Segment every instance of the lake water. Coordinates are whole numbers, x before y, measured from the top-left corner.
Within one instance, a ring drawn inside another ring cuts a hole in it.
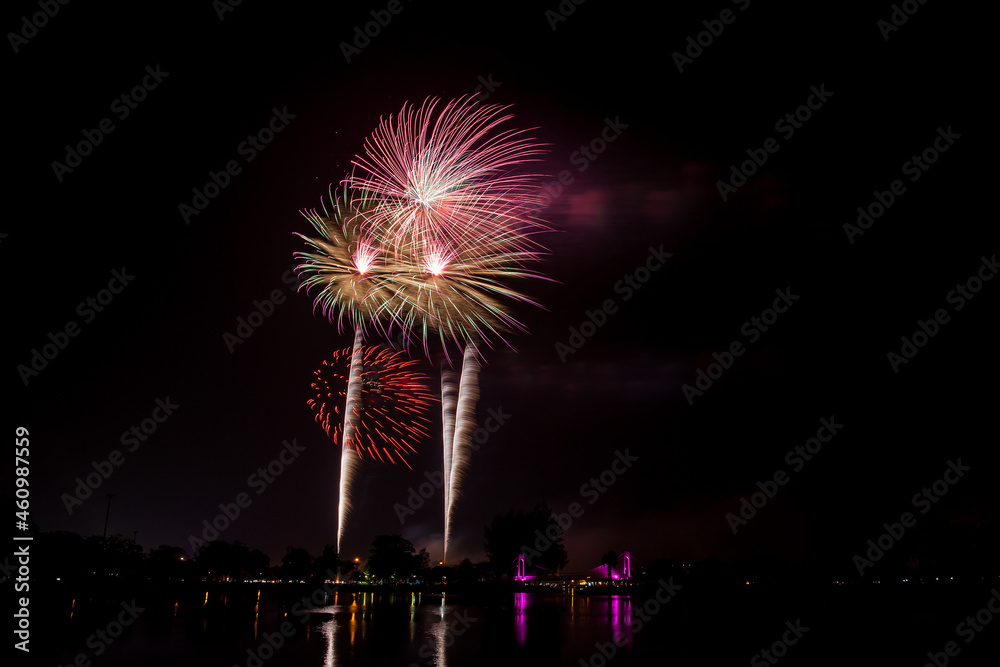
[[[662,587],[632,590],[631,595],[585,595],[571,591],[497,592],[475,598],[425,593],[336,593],[307,613],[296,602],[311,592],[306,587],[279,590],[266,586],[191,590],[180,599],[163,592],[140,601],[135,617],[120,605],[88,605],[84,600],[61,603],[45,621],[46,630],[58,630],[52,641],[38,648],[52,656],[44,664],[117,667],[124,665],[164,666],[327,667],[382,665],[457,667],[467,665],[572,665],[577,666],[652,665],[775,664],[768,661],[752,663],[761,650],[774,649],[782,665],[871,664],[924,664],[927,650],[938,650],[953,634],[955,614],[945,606],[976,609],[976,592],[930,591],[925,588],[830,592],[828,596],[750,586],[745,590],[696,590],[686,587],[668,596]],[[784,638],[796,640],[775,648]],[[970,654],[964,664],[975,664]]]

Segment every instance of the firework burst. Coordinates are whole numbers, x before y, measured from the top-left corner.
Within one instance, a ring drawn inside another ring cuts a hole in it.
[[[429,420],[423,415],[436,399],[427,388],[429,377],[415,369],[416,361],[405,359],[402,353],[363,344],[361,330],[356,329],[354,347],[337,351],[315,371],[311,388],[315,395],[306,402],[315,414],[316,421],[341,449],[341,467],[339,484],[337,546],[340,552],[348,516],[352,510],[351,491],[364,456],[392,463],[400,462],[412,469],[405,457],[416,452],[415,445],[428,436]]]
[[[504,114],[506,107],[495,105],[477,106],[471,96],[445,104],[438,113],[438,99],[428,99],[418,108],[405,104],[397,116],[384,119],[365,144],[365,154],[354,161],[355,172],[344,182],[348,189],[366,200],[376,201],[365,219],[376,230],[389,263],[402,268],[380,285],[392,295],[380,305],[390,322],[406,333],[405,341],[421,340],[428,357],[430,338],[438,337],[448,363],[442,365],[443,461],[445,482],[445,523],[444,560],[451,545],[452,521],[464,474],[468,466],[478,397],[479,347],[496,336],[508,344],[504,334],[525,328],[508,312],[510,302],[535,302],[507,286],[512,279],[543,278],[524,267],[542,253],[533,236],[548,229],[534,215],[544,201],[534,175],[517,173],[513,170],[537,159],[543,149],[522,131],[500,129],[510,116]],[[449,344],[462,351],[460,375],[450,368]]]
[[[451,344],[461,350],[471,339],[489,344],[492,338],[505,339],[509,332],[526,330],[507,310],[510,300],[540,305],[507,285],[508,280],[545,277],[522,266],[538,257],[537,253],[520,251],[487,251],[488,242],[467,238],[462,248],[452,248],[443,243],[426,246],[412,244],[392,251],[385,243],[385,236],[374,225],[376,205],[369,200],[354,200],[331,193],[330,206],[322,205],[323,215],[313,208],[302,212],[321,236],[315,239],[299,234],[313,251],[295,253],[302,262],[297,268],[302,280],[301,289],[319,288],[313,306],[343,331],[346,319],[357,332],[373,327],[390,339],[395,328],[403,330],[406,347],[419,340],[430,357],[430,339],[437,337],[447,357]]]
[[[315,371],[311,386],[314,396],[307,401],[316,421],[333,440],[345,448],[353,448],[359,457],[367,457],[390,463],[400,463],[410,467],[406,457],[416,452],[415,445],[428,437],[429,418],[423,416],[437,400],[428,388],[429,376],[417,370],[418,361],[406,359],[402,352],[396,352],[377,346],[361,346],[358,350],[347,348],[337,351]],[[350,413],[352,418],[344,420],[345,411]]]
[[[387,273],[378,242],[365,223],[370,204],[364,200],[354,200],[347,196],[340,196],[330,191],[330,208],[321,200],[322,215],[315,209],[302,210],[302,214],[319,234],[321,238],[312,238],[296,233],[313,251],[294,253],[301,262],[296,268],[303,280],[299,288],[308,291],[315,286],[320,288],[314,299],[314,309],[318,309],[342,331],[346,318],[356,330],[364,331],[367,324],[376,324],[390,294],[382,287]]]
[[[304,289],[319,288],[313,306],[341,328],[348,319],[356,331],[344,393],[326,390],[324,406],[343,400],[344,457],[342,461],[339,545],[348,506],[349,486],[359,455],[369,448],[365,443],[364,409],[363,330],[372,325],[391,338],[395,328],[401,330],[406,348],[418,340],[429,357],[431,340],[438,338],[447,361],[442,363],[442,403],[445,491],[445,558],[451,539],[451,519],[469,457],[477,403],[480,347],[509,333],[525,329],[508,311],[511,302],[535,302],[508,287],[509,280],[544,277],[524,267],[545,252],[534,236],[549,229],[535,216],[544,200],[535,175],[516,172],[544,152],[524,131],[501,128],[510,117],[500,105],[478,105],[470,95],[438,107],[439,99],[427,99],[419,108],[405,103],[398,115],[384,118],[365,143],[364,152],[353,161],[355,171],[345,179],[343,196],[330,195],[330,207],[302,212],[322,238],[304,238],[312,252],[297,253]],[[336,407],[320,408],[320,395],[311,403],[328,434],[338,423]],[[452,344],[463,353],[459,374],[452,370],[448,347]],[[376,448],[368,454],[392,458],[388,447]],[[402,459],[407,448],[393,447],[393,452]]]
[[[538,251],[532,235],[547,229],[533,214],[544,202],[534,176],[517,173],[512,170],[536,159],[544,150],[521,130],[499,128],[513,116],[503,114],[508,107],[497,105],[477,105],[472,95],[447,103],[438,113],[439,100],[431,97],[418,108],[405,103],[398,115],[382,119],[376,131],[365,141],[365,154],[354,159],[355,171],[345,182],[352,191],[377,202],[371,217],[372,224],[382,232],[384,242],[396,252],[415,247],[430,251],[438,256],[473,246],[482,254]]]
[[[442,366],[443,473],[445,478],[444,561],[451,545],[453,513],[469,463],[478,397],[479,347],[495,336],[507,343],[505,333],[525,329],[508,311],[511,301],[535,302],[507,286],[511,280],[543,276],[524,268],[544,251],[533,238],[547,229],[534,215],[543,202],[536,176],[513,171],[541,155],[543,149],[520,130],[503,130],[500,126],[511,117],[498,105],[477,106],[471,96],[445,104],[438,113],[438,99],[428,99],[418,108],[405,104],[397,116],[384,119],[365,145],[365,154],[354,161],[355,171],[344,183],[357,196],[378,203],[369,210],[366,220],[376,230],[389,263],[401,268],[380,286],[393,295],[383,301],[380,308],[390,322],[406,333],[405,341],[421,340],[428,357],[430,338],[437,337],[448,361]],[[448,349],[452,342],[462,353],[460,374],[452,370]]]

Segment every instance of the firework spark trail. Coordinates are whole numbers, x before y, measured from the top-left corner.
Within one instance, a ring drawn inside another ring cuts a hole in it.
[[[347,517],[352,509],[351,496],[352,487],[361,463],[361,459],[353,448],[343,447],[342,451],[338,505],[338,518],[337,545],[338,553],[342,553],[342,539],[345,531]]]
[[[361,460],[366,454],[381,461],[400,462],[409,467],[406,457],[416,451],[414,444],[428,436],[429,421],[424,415],[436,400],[427,386],[428,376],[414,369],[419,362],[406,359],[402,352],[396,352],[376,346],[362,346],[363,336],[359,329],[355,333],[354,347],[336,351],[315,373],[311,387],[316,394],[307,403],[315,413],[315,419],[342,450],[340,486],[338,505],[338,550],[342,540],[351,506],[351,493]]]
[[[451,526],[456,498],[460,495],[460,488],[470,461],[473,436],[476,426],[476,407],[479,397],[478,377],[480,368],[476,346],[470,342],[465,349],[455,414],[455,425],[452,446],[452,457],[450,475],[446,483],[448,499],[445,512],[445,529],[444,554],[446,558],[451,539]]]
[[[354,442],[361,406],[361,385],[360,380],[363,352],[362,348],[363,340],[362,330],[358,328],[355,332],[355,337],[351,360],[344,417],[340,487],[338,510],[338,521],[337,544],[338,553],[342,553],[341,544],[346,525],[346,519],[350,511],[350,493],[353,481],[360,463],[360,457],[354,453]]]
[[[458,379],[455,371],[443,361],[441,373],[442,414],[443,434],[443,456],[442,485],[444,492],[445,535],[450,535],[450,524],[448,508],[450,507],[451,489],[450,481],[453,463],[453,450],[458,389]],[[447,553],[447,541],[445,547],[445,558]]]

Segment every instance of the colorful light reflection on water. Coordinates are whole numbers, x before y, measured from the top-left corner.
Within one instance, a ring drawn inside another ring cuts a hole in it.
[[[200,592],[187,604],[164,600],[162,614],[145,614],[122,644],[123,655],[144,655],[161,660],[181,647],[233,644],[232,654],[251,658],[276,665],[299,664],[308,667],[342,667],[383,663],[399,659],[419,667],[454,667],[467,664],[481,664],[482,651],[517,662],[540,650],[572,656],[590,656],[596,642],[613,642],[628,652],[632,647],[633,604],[627,595],[589,595],[579,592],[532,587],[531,591],[513,591],[484,603],[462,596],[427,593],[340,592],[333,594],[306,615],[294,608],[288,597],[258,587],[234,600],[215,592]],[[67,601],[64,614],[74,623],[79,615],[78,602]],[[245,621],[245,639],[234,639],[233,629]],[[179,663],[200,667],[208,662],[184,662],[178,653]],[[119,667],[126,663],[111,661],[108,667]],[[170,620],[166,626],[157,625],[161,618]]]
[[[530,594],[525,592],[519,592],[514,594],[514,624],[515,638],[520,645],[524,646],[527,637],[528,625],[527,611],[531,603]]]

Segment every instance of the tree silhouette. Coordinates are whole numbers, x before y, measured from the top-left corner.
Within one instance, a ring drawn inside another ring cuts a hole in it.
[[[189,570],[191,562],[185,550],[180,547],[168,545],[161,545],[155,549],[151,550],[147,557],[146,566],[150,579],[168,581],[182,579]]]
[[[205,578],[213,580],[238,580],[261,577],[269,567],[270,560],[266,555],[256,549],[251,552],[245,543],[238,541],[231,544],[221,540],[215,540],[199,546],[195,554],[198,572]]]
[[[412,543],[397,534],[376,536],[372,543],[370,555],[368,562],[368,569],[375,581],[388,582],[395,582],[406,581],[420,569],[426,556],[426,551],[422,550],[420,555],[416,553]]]
[[[245,571],[250,577],[255,579],[264,578],[270,567],[270,557],[264,553],[257,549],[253,549],[247,556],[244,567]]]
[[[328,579],[337,579],[346,576],[348,572],[353,564],[349,561],[341,560],[337,551],[336,545],[330,544],[326,544],[320,556],[316,557],[313,561],[311,570],[314,578],[320,581]]]
[[[105,537],[93,536],[85,539],[91,544],[91,551],[99,550],[103,552],[101,558],[101,568],[98,572],[102,571],[109,576],[124,579],[134,576],[138,576],[143,564],[143,549],[132,540],[124,538],[121,534],[116,533]]]
[[[33,556],[33,563],[38,566],[38,571],[45,572],[47,576],[68,582],[80,582],[91,579],[103,573],[103,544],[99,538],[85,538],[75,533],[67,531],[56,531],[48,533],[38,533],[35,539],[37,546],[37,554]]]
[[[421,548],[420,551],[415,554],[416,564],[416,571],[421,573],[423,575],[430,572],[430,558],[429,554],[425,548]]]
[[[288,547],[286,555],[282,558],[280,571],[282,578],[290,580],[305,580],[309,578],[312,572],[313,558],[306,549],[300,547],[296,548]]]
[[[464,558],[459,564],[456,571],[456,575],[458,580],[463,583],[473,583],[476,579],[476,574],[474,565],[469,558]]]
[[[613,551],[608,551],[602,558],[601,562],[605,569],[606,577],[610,583],[613,568],[617,563],[619,556]]]

